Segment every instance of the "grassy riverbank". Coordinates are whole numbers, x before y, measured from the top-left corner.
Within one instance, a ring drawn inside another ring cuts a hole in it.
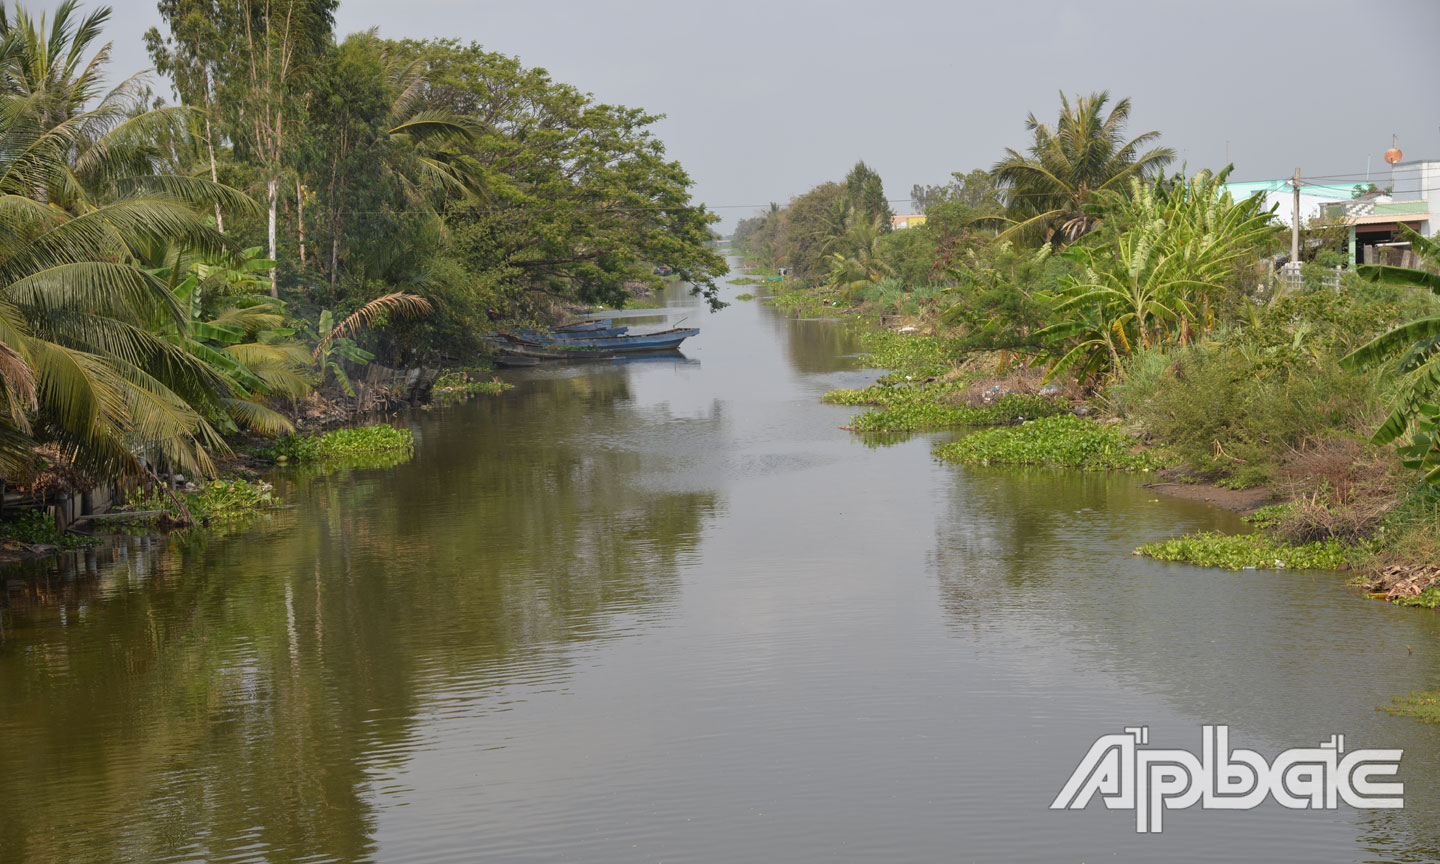
[[[909,432],[958,428],[969,433],[936,449],[937,458],[973,466],[1019,464],[1088,469],[1153,471],[1168,466],[1167,482],[1154,487],[1255,513],[1254,533],[1232,536],[1209,533],[1142,546],[1135,554],[1225,569],[1349,569],[1368,592],[1403,605],[1440,605],[1440,493],[1402,466],[1392,451],[1367,444],[1359,433],[1383,414],[1387,390],[1379,376],[1345,374],[1335,363],[1336,355],[1417,303],[1398,290],[1359,285],[1349,298],[1306,294],[1284,301],[1266,317],[1290,321],[1264,344],[1303,347],[1299,358],[1282,349],[1257,354],[1219,344],[1138,356],[1107,379],[1083,388],[1018,359],[1010,352],[972,350],[964,328],[951,325],[930,307],[891,296],[881,306],[861,294],[846,304],[833,286],[805,286],[792,279],[768,302],[789,314],[804,316],[820,308],[856,323],[871,366],[889,370],[871,387],[825,393],[825,402],[866,408],[846,425],[855,432]],[[891,312],[909,306],[912,315]],[[1356,321],[1370,322],[1352,333]]]

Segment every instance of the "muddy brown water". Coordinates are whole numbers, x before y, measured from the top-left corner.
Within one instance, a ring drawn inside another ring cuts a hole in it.
[[[1397,694],[1437,686],[1438,616],[1360,599],[1334,573],[1223,573],[1131,557],[1135,545],[1193,529],[1239,529],[1234,515],[1150,492],[1132,475],[952,467],[930,457],[937,435],[869,443],[839,428],[853,411],[817,401],[826,389],[869,383],[845,324],[789,320],[752,301],[710,315],[678,288],[663,309],[626,313],[636,327],[701,326],[681,355],[509,372],[510,393],[405,416],[418,445],[407,463],[274,479],[293,505],[228,536],[129,539],[73,557],[5,572],[0,600],[0,862],[305,861],[448,862],[1431,861],[1440,847],[1440,729],[1374,710]],[[1202,723],[1230,724],[1233,744],[1273,755],[1345,733],[1347,747],[1404,748],[1405,810],[1180,810],[1166,813],[1162,834],[1137,834],[1132,810],[1047,808],[1094,739],[1145,724],[1151,745],[1198,750]]]

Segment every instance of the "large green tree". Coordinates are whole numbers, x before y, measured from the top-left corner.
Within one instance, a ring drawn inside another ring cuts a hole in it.
[[[543,69],[524,67],[517,59],[451,40],[402,43],[401,55],[423,60],[428,84],[418,101],[430,110],[469,119],[475,126],[473,142],[456,142],[451,150],[470,159],[465,171],[474,177],[475,193],[450,199],[445,224],[457,239],[459,263],[476,279],[495,286],[497,294],[515,301],[545,298],[620,305],[628,298],[630,285],[659,286],[655,265],[666,265],[717,304],[714,277],[726,271],[723,259],[710,248],[716,216],[690,199],[691,179],[679,163],[666,158],[664,146],[650,128],[660,117],[638,109],[600,103],[574,87],[554,81]]]
[[[858,161],[844,179],[846,211],[853,210],[860,224],[877,225],[880,233],[888,233],[892,228],[893,212],[886,199],[881,176],[863,161]]]

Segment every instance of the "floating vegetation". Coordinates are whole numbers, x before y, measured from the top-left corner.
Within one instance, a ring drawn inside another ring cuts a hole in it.
[[[458,370],[446,373],[436,380],[432,392],[439,403],[446,404],[460,401],[469,396],[480,394],[497,395],[513,388],[513,384],[494,378],[486,379],[472,378],[472,373],[466,370]]]
[[[0,522],[0,544],[7,545],[13,541],[29,546],[42,545],[62,547],[66,548],[84,545],[89,541],[85,538],[61,531],[52,516],[40,510],[34,509],[24,509],[10,512],[5,520]]]
[[[232,480],[214,480],[201,483],[196,490],[177,493],[176,498],[183,502],[190,515],[198,524],[205,525],[239,521],[263,511],[279,508],[283,502],[274,494],[272,484],[239,478]],[[147,493],[135,488],[128,495],[125,509],[136,511],[163,511],[173,522],[184,522],[183,515],[172,498],[159,489],[152,489]],[[130,524],[156,525],[167,517],[158,514],[130,521]]]
[[[1019,426],[981,431],[936,448],[935,454],[943,460],[974,465],[1032,465],[1079,468],[1085,470],[1147,470],[1163,466],[1163,460],[1154,453],[1134,450],[1134,441],[1118,429],[1070,414],[1032,420]]]
[[[734,299],[737,301],[750,301],[755,299],[755,295],[747,292],[737,295]]]
[[[1351,562],[1358,550],[1333,539],[1298,545],[1293,545],[1265,532],[1237,535],[1229,535],[1216,532],[1201,532],[1139,547],[1135,553],[1164,561],[1173,561],[1231,570],[1254,569],[1298,569],[1335,570]]]
[[[258,451],[256,455],[278,462],[304,463],[325,461],[384,453],[395,454],[406,454],[413,449],[413,433],[408,429],[400,429],[383,424],[361,427],[343,428],[317,436],[287,436]]]
[[[807,318],[824,317],[841,317],[847,314],[831,290],[821,289],[787,291],[768,298],[765,302],[793,317]]]
[[[969,385],[962,378],[937,381],[924,381],[912,384],[875,384],[860,390],[848,389],[831,390],[822,396],[822,402],[839,405],[887,407],[919,404],[957,398]]]
[[[862,432],[897,431],[916,431],[967,426],[999,426],[1068,413],[1070,408],[1067,402],[1029,394],[1005,394],[989,404],[977,406],[923,402],[904,404],[868,411],[852,420],[849,428]]]
[[[923,364],[934,364],[938,361],[944,361],[945,368],[951,368],[964,357],[955,350],[954,340],[944,337],[886,330],[873,330],[861,334],[860,341],[866,352],[865,359],[868,364],[876,368],[897,369]]]
[[[1440,722],[1440,689],[1430,691],[1417,691],[1405,696],[1395,698],[1391,706],[1379,706],[1377,710],[1381,710],[1395,716],[1404,716],[1428,723]]]

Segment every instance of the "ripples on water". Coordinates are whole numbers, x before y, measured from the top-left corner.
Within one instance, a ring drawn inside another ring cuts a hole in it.
[[[1150,494],[1134,477],[947,467],[931,460],[927,438],[864,442],[840,430],[851,410],[817,403],[825,389],[866,384],[852,336],[836,322],[792,322],[750,303],[710,316],[676,293],[674,310],[638,316],[653,326],[687,314],[703,328],[683,357],[512,372],[513,392],[405,417],[417,434],[417,456],[407,465],[276,479],[294,509],[263,517],[231,537],[138,538],[5,575],[0,632],[0,861],[1040,861],[1433,861],[1436,842],[1436,730],[1372,710],[1398,693],[1434,685],[1436,617],[1355,599],[1333,574],[1225,574],[1131,558],[1133,546],[1183,530],[1240,528],[1231,515]],[[1271,753],[1345,732],[1353,746],[1404,746],[1408,809],[1400,813],[1176,812],[1160,837],[1137,837],[1131,812],[1052,813],[1045,808],[1095,736],[1145,722],[1159,746],[1197,747],[1200,723],[1231,723],[1236,744]]]

